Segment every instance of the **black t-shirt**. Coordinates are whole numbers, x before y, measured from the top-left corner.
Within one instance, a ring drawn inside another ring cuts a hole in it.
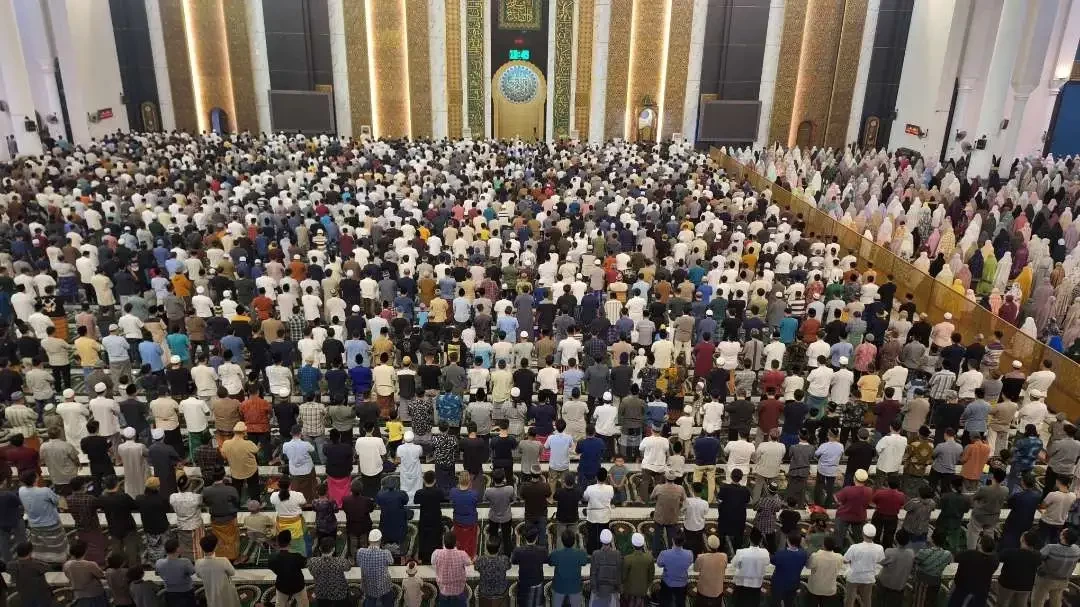
[[[543,547],[536,545],[527,545],[515,548],[511,556],[511,563],[518,566],[519,580],[518,585],[519,591],[543,583],[543,565],[547,562],[548,554]]]
[[[518,440],[511,435],[506,437],[495,437],[491,442],[492,459],[493,463],[512,463],[513,459],[513,453],[518,445]]]
[[[473,474],[478,474],[482,471],[482,467],[489,457],[489,448],[487,442],[483,439],[477,437],[473,438],[466,438],[461,441],[460,450],[461,448],[464,469]]]
[[[424,364],[417,370],[421,380],[421,385],[423,390],[438,390],[440,386],[441,368],[436,365],[430,365]]]
[[[324,455],[325,459],[327,476],[337,478],[347,478],[352,476],[353,446],[347,443],[329,443],[324,448]]]
[[[148,410],[147,404],[133,398],[122,401],[118,404],[125,421],[133,428],[140,430],[150,428],[146,418],[146,414]]]
[[[955,559],[958,566],[954,586],[954,591],[979,596],[985,596],[989,594],[992,582],[992,577],[998,566],[998,559],[996,555],[983,553],[977,550],[965,550],[957,555]]]
[[[575,487],[568,488],[562,487],[555,492],[554,498],[557,506],[555,518],[558,522],[565,523],[574,523],[579,521],[579,511],[582,494],[582,491]]]
[[[847,469],[853,470],[864,469],[868,469],[875,454],[875,450],[868,442],[862,441],[855,441],[850,445],[846,451],[848,459]]]
[[[1037,571],[1043,561],[1039,552],[1029,549],[1012,548],[1003,552],[1001,556],[1002,570],[998,581],[1003,588],[1016,591],[1028,591],[1032,590]]]
[[[306,561],[304,556],[286,550],[282,550],[270,556],[269,567],[276,575],[275,587],[280,592],[291,595],[302,591],[305,587],[303,572]]]
[[[97,435],[92,435],[84,438],[80,441],[81,450],[87,455],[90,465],[91,474],[100,475],[115,474],[111,456],[109,451],[112,443],[108,438]]]
[[[779,519],[781,530],[785,535],[793,533],[798,529],[801,519],[801,515],[798,511],[786,509],[779,514]]]
[[[540,481],[532,481],[525,484],[521,489],[521,495],[524,502],[524,514],[526,519],[546,519],[547,515],[547,499],[551,494],[550,488],[546,482]]]
[[[435,487],[425,487],[416,491],[413,499],[415,504],[420,507],[420,512],[418,520],[419,527],[428,529],[433,528],[440,528],[442,523],[442,518],[441,509],[444,498],[443,491]]]
[[[135,499],[141,518],[144,531],[149,534],[160,535],[168,531],[170,525],[167,514],[171,509],[166,496],[158,492],[142,494]]]
[[[717,493],[718,523],[717,527],[719,533],[742,533],[746,522],[746,510],[751,498],[750,490],[743,486],[731,484],[724,484],[718,488]]]
[[[281,403],[273,406],[274,414],[278,422],[279,429],[287,435],[296,424],[297,417],[299,413],[299,407],[294,403]]]
[[[131,514],[138,509],[135,500],[126,493],[120,491],[116,492],[105,493],[98,498],[97,503],[106,516],[109,532],[114,537],[124,537],[135,530],[135,522]]]

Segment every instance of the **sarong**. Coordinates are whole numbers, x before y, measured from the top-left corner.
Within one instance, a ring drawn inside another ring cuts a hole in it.
[[[143,552],[142,563],[154,563],[158,560],[166,557],[165,546],[166,541],[172,536],[171,532],[167,532],[159,535],[144,533]]]
[[[340,508],[342,507],[343,499],[351,493],[351,484],[353,479],[349,477],[336,478],[332,477],[327,477],[328,497]]]
[[[456,539],[457,548],[466,552],[471,558],[475,558],[477,551],[478,524],[462,524],[454,521],[453,528],[453,533]]]
[[[48,527],[32,527],[28,529],[28,537],[34,548],[34,558],[50,564],[63,564],[68,558],[69,549],[67,533],[61,524]]]
[[[180,556],[187,558],[193,561],[203,557],[203,553],[200,545],[200,541],[205,535],[205,531],[203,527],[199,527],[193,530],[189,530],[177,529],[177,538],[180,544],[179,549]]]
[[[390,411],[395,407],[395,399],[394,395],[389,395],[387,396],[376,396],[376,400],[379,411],[380,419],[389,419],[390,415]]]
[[[67,317],[53,317],[52,319],[55,330],[54,337],[66,341],[68,340],[69,332],[69,325]]]
[[[307,502],[310,503],[316,498],[317,478],[313,468],[310,473],[303,475],[298,475],[292,476],[291,488],[303,494]]]
[[[76,538],[87,543],[87,549],[85,559],[97,563],[104,568],[109,545],[108,541],[102,530],[98,529],[80,530],[76,533]]]
[[[307,547],[305,535],[305,530],[302,516],[289,517],[278,515],[276,522],[276,533],[286,530],[290,531],[292,538],[289,549],[295,553],[307,556]]]
[[[239,530],[236,518],[229,521],[220,523],[216,522],[211,522],[211,531],[218,539],[215,555],[234,561],[239,557]]]

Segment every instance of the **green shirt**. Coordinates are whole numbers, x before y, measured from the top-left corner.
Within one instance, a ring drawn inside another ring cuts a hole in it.
[[[936,546],[922,549],[916,555],[914,560],[916,571],[922,575],[933,578],[940,578],[944,569],[952,562],[952,554],[947,550]]]
[[[627,596],[648,596],[655,572],[654,559],[651,554],[643,550],[635,550],[623,559],[623,574],[622,595]]]

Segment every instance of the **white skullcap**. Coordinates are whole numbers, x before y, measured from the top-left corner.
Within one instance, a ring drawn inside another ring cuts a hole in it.
[[[154,440],[161,440],[165,435],[164,429],[156,428],[151,431],[151,435]]]
[[[170,363],[173,364],[180,364],[181,362],[181,357],[177,355],[172,355],[170,358]]]
[[[643,534],[639,533],[633,533],[631,540],[632,545],[636,548],[640,548],[644,547],[645,543],[645,539]]]
[[[69,388],[64,390],[62,394],[64,398],[70,399],[74,397],[76,392],[72,389]]]
[[[863,536],[871,538],[876,537],[877,532],[876,527],[872,524],[868,523],[863,526],[862,530]]]
[[[198,294],[202,294],[205,292],[205,288],[201,286],[197,286],[199,287],[196,287],[196,291]]]
[[[129,439],[136,437],[136,432],[134,428],[130,427],[125,427],[122,431],[123,437]]]
[[[408,443],[409,443],[413,442],[414,438],[414,432],[410,430],[406,430],[403,435],[403,440]]]
[[[839,359],[839,364],[842,366],[846,365],[849,363],[849,359],[845,356],[841,356]]]
[[[516,387],[512,387],[510,393],[512,397],[519,397],[521,393],[520,389],[519,388],[515,386]]]
[[[706,312],[706,316],[713,316],[713,311],[711,310],[707,310]]]
[[[102,393],[106,391],[107,389],[107,385],[103,382],[99,382],[95,384],[94,389],[97,393]]]
[[[612,540],[613,540],[613,536],[612,532],[608,529],[603,529],[600,534],[600,540],[602,544],[606,545],[611,544]]]
[[[693,412],[693,407],[691,406],[686,406],[683,408],[683,412],[687,414],[692,414]]]
[[[1016,369],[1018,369],[1022,368],[1023,364],[1020,360],[1016,360],[1012,361],[1012,367]]]
[[[368,535],[368,542],[380,542],[383,536],[381,531],[378,529],[372,529]]]
[[[526,331],[521,331],[520,333],[520,337],[524,338],[528,338],[529,337],[529,333]]]
[[[603,393],[602,397],[604,401],[608,402],[612,401],[612,396],[611,392],[608,391]]]
[[[721,366],[726,364],[726,360],[724,357],[720,357],[716,359],[716,364]]]
[[[359,312],[361,308],[360,307],[359,305],[353,305],[351,309],[354,312]]]
[[[947,320],[953,319],[951,318],[953,317],[952,314],[950,312],[946,312],[944,315],[944,319]]]

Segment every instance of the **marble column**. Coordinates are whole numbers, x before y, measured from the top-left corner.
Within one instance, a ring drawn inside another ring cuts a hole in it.
[[[1009,164],[1017,154],[1017,145],[1023,121],[1024,113],[1031,95],[1038,86],[1041,79],[1046,57],[1058,15],[1058,0],[1032,0],[1029,6],[1029,16],[1025,38],[1026,43],[1022,47],[1014,68],[1011,82],[1013,93],[1013,101],[1010,113],[1010,125],[1006,131],[1000,150],[1003,166]]]
[[[449,131],[448,122],[448,94],[446,52],[446,22],[444,6],[444,0],[428,0],[428,47],[431,100],[432,128],[432,136],[436,139],[447,137]]]
[[[964,155],[962,143],[971,143],[974,136],[962,119],[974,101],[978,101],[974,97],[976,78],[961,76],[957,81],[956,99],[954,105],[952,129],[946,136],[949,141],[947,152],[947,158],[954,159]],[[968,134],[964,141],[957,142],[954,134],[962,130],[968,130]]]
[[[59,92],[56,80],[54,54],[42,4],[38,2],[16,2],[14,6],[30,84],[32,95],[37,112],[44,118],[52,117],[52,121],[46,120],[45,127],[53,138],[66,137]]]
[[[0,0],[0,72],[3,76],[4,94],[19,155],[36,155],[42,152],[41,142],[37,131],[27,131],[25,127],[26,120],[35,121],[35,108],[30,83],[30,78],[24,56],[14,8],[14,0]],[[5,150],[6,155],[7,141],[1,142]]]
[[[687,141],[696,142],[696,134],[699,110],[701,69],[709,3],[709,0],[694,0],[686,91],[684,100],[682,134]]]
[[[604,139],[604,125],[606,108],[608,61],[608,50],[611,8],[611,0],[596,0],[594,7],[594,16],[592,72],[591,84],[589,140],[589,144],[601,144]]]
[[[263,0],[245,0],[245,10],[249,34],[249,41],[256,108],[258,117],[258,127],[261,132],[270,132],[272,128],[272,121],[270,109],[269,92],[271,88],[266,41]],[[335,125],[340,115],[337,111],[337,104],[335,99]],[[331,17],[330,24],[331,34],[333,32],[335,20]],[[330,42],[333,46],[333,37]]]
[[[845,140],[846,143],[856,142],[861,125],[871,60],[875,43],[881,0],[869,0],[864,25],[857,73],[854,87],[849,119]]]
[[[332,78],[334,94],[335,123],[336,131],[340,137],[351,137],[354,133],[354,127],[352,123],[348,65],[348,48],[345,31],[344,0],[328,0],[328,11],[331,52]]]
[[[785,0],[773,0],[770,4],[759,93],[761,104],[756,145],[761,148],[768,145],[769,128],[775,94],[775,89],[780,53],[784,22]]]
[[[153,59],[155,81],[158,94],[158,104],[162,128],[166,131],[176,130],[176,123],[165,46],[159,0],[145,0],[145,4]]]
[[[985,136],[987,140],[983,149],[973,149],[968,170],[968,177],[986,177],[990,172],[993,154],[1000,148],[1001,131],[1000,124],[1003,118],[1012,74],[1027,26],[1028,12],[1025,0],[1005,0],[994,44],[994,48],[984,90],[984,94],[975,131],[972,135],[976,141]]]

